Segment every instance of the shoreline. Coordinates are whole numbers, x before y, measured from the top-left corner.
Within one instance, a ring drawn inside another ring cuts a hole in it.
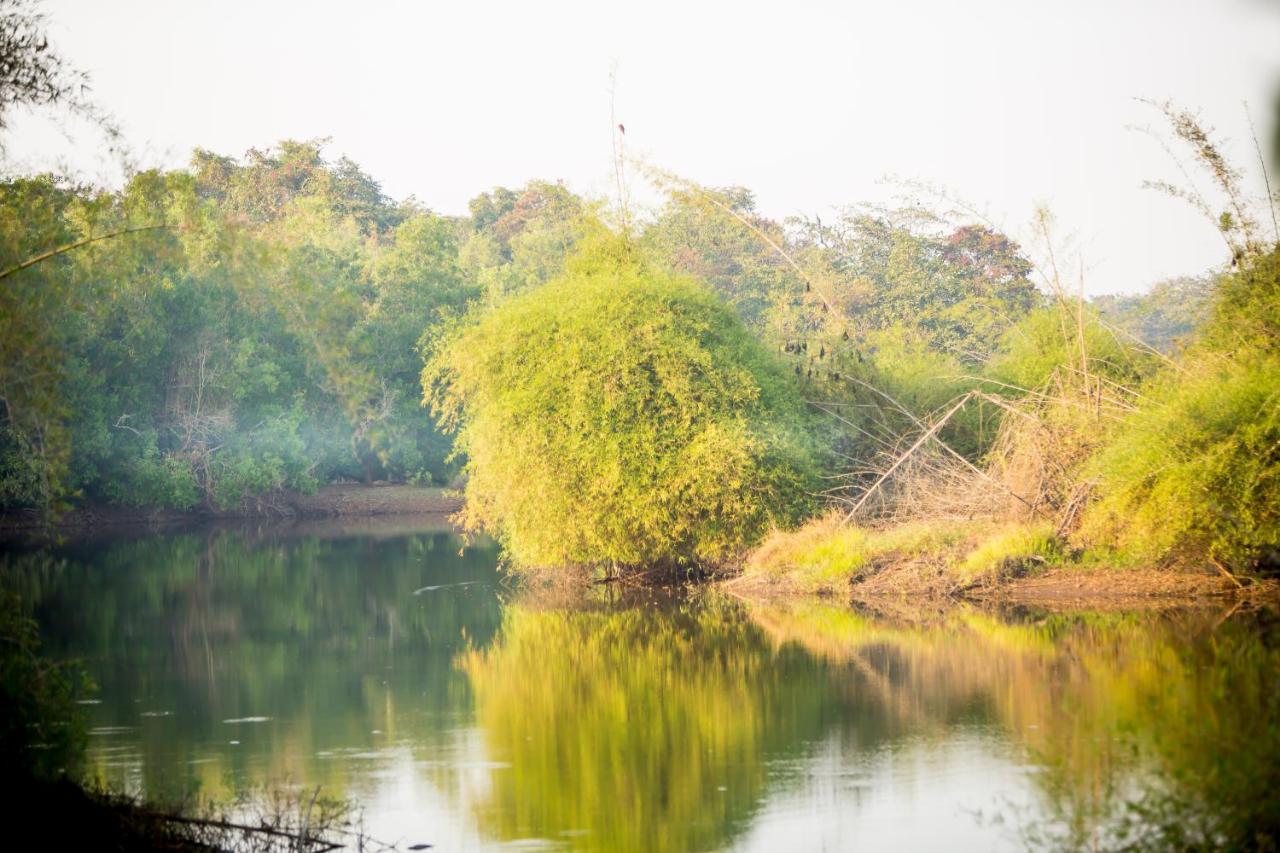
[[[1237,577],[1205,569],[1044,566],[1029,570],[997,571],[964,584],[929,561],[890,558],[869,566],[872,570],[816,588],[804,586],[787,577],[753,572],[744,564],[689,584],[746,599],[818,600],[893,606],[1022,605],[1064,609],[1141,609],[1170,606],[1244,605],[1280,605],[1280,580]],[[153,531],[257,527],[261,533],[276,532],[292,535],[353,535],[392,536],[428,529],[444,532],[455,530],[450,517],[462,508],[462,496],[454,489],[388,484],[327,484],[313,494],[285,493],[263,507],[224,512],[141,509],[106,506],[77,507],[49,526],[25,511],[0,513],[0,543],[41,538],[42,534],[75,540],[127,534],[132,528]],[[643,578],[643,574],[615,579],[621,587],[668,585],[672,579]],[[600,582],[556,572],[546,576],[592,587]]]
[[[993,606],[1027,606],[1058,610],[1107,610],[1213,606],[1217,607],[1280,606],[1280,581],[1269,579],[1232,579],[1216,573],[1169,569],[1092,568],[1088,569],[1055,567],[1030,575],[990,579],[981,584],[950,591],[901,567],[887,567],[878,582],[850,583],[820,590],[803,589],[783,581],[739,574],[712,583],[732,596],[748,600],[810,600],[898,608],[906,604],[914,607]]]
[[[331,519],[355,519],[394,516],[449,516],[462,508],[462,498],[453,490],[437,487],[421,487],[398,484],[331,484],[320,487],[314,494],[286,492],[276,496],[269,502],[228,511],[135,508],[110,505],[89,505],[73,508],[50,524],[33,512],[20,510],[0,513],[0,534],[21,535],[38,531],[92,533],[110,528],[131,527],[159,528],[237,522],[269,522]]]

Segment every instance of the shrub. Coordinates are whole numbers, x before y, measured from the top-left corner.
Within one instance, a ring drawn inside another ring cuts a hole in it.
[[[1115,544],[1141,558],[1210,556],[1242,569],[1280,566],[1280,356],[1257,354],[1233,359],[1204,357],[1190,374],[1173,374],[1148,392],[1148,402],[1124,422],[1091,463],[1089,473],[1098,479],[1100,500],[1086,513],[1082,535],[1092,542]]]
[[[1152,374],[1158,363],[1157,357],[1123,338],[1104,324],[1093,308],[1086,306],[1082,315],[1077,315],[1076,306],[1058,304],[1038,309],[1029,314],[1006,334],[998,355],[994,357],[985,370],[986,375],[995,380],[1026,391],[1038,391],[1065,368],[1076,368],[1081,364],[1080,345],[1082,338],[1089,372],[1123,385],[1136,384]]]
[[[1261,349],[1273,353],[1280,352],[1280,248],[1254,260],[1239,272],[1224,277],[1218,282],[1211,316],[1203,335],[1205,345],[1220,353]]]
[[[1280,568],[1280,251],[1256,258],[1240,272],[1219,279],[1210,321],[1178,367],[1144,390],[1145,403],[1113,432],[1109,442],[1091,463],[1089,474],[1098,479],[1100,499],[1086,515],[1082,536],[1095,543],[1114,545],[1140,559],[1215,559],[1239,570],[1268,572]]]
[[[160,451],[157,447],[157,436],[153,430],[147,430],[132,445],[139,449],[134,455],[120,457],[113,472],[114,476],[106,483],[104,491],[111,500],[127,506],[147,506],[178,509],[190,509],[198,505],[201,497],[200,486],[195,472],[187,460]]]
[[[809,506],[816,471],[808,413],[787,369],[748,335],[740,320],[706,286],[634,260],[621,242],[603,237],[571,258],[562,277],[472,316],[435,341],[423,377],[427,398],[444,425],[457,431],[457,450],[466,457],[465,528],[495,533],[514,562],[523,566],[688,564],[722,561],[754,543],[771,525],[794,523]]]

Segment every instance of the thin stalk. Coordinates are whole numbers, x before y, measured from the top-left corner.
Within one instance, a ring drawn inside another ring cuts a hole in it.
[[[175,226],[166,223],[131,227],[84,239],[49,250],[0,272],[0,279],[2,279],[54,257],[97,242],[129,234],[152,230],[174,228]]]

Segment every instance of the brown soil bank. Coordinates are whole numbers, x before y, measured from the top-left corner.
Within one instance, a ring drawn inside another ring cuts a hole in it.
[[[189,511],[108,506],[90,506],[76,508],[59,517],[55,526],[61,528],[93,528],[120,525],[163,525],[205,520],[248,518],[352,518],[377,516],[442,515],[456,512],[461,506],[461,499],[451,490],[394,484],[336,484],[321,487],[315,494],[286,493],[227,512],[196,510]],[[43,520],[34,513],[18,511],[0,514],[0,531],[45,527]]]
[[[1215,602],[1280,605],[1280,581],[1230,577],[1216,572],[1176,569],[1088,568],[1063,567],[1028,573],[1022,567],[978,580],[961,580],[927,560],[885,564],[845,584],[814,590],[749,574],[721,582],[728,591],[750,597],[801,597],[811,595],[846,598],[867,603],[904,601],[945,603],[963,601],[1039,605],[1057,609],[1101,609],[1157,607]]]
[[[1280,598],[1280,584],[1273,580],[1233,579],[1217,573],[1148,569],[1075,571],[1068,569],[1056,569],[1042,575],[1017,579],[992,590],[993,597],[1028,603],[1086,604],[1105,598],[1119,603],[1151,601],[1158,603],[1195,599],[1249,599],[1275,601]]]
[[[1280,601],[1280,582],[1233,575],[1217,561],[1192,562],[1189,556],[1179,565],[1131,563],[1104,550],[1074,550],[1050,523],[989,519],[918,520],[880,527],[849,525],[836,513],[789,531],[775,531],[745,559],[741,574],[723,583],[730,592],[766,596],[810,594],[861,599],[1005,600],[1018,602],[1093,605],[1110,602],[1117,606],[1223,599]]]

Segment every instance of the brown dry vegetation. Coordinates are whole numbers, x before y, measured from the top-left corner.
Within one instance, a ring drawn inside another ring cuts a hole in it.
[[[1186,348],[1172,356],[1158,353],[1104,322],[1080,297],[1068,296],[1054,252],[1047,213],[1037,219],[1047,254],[1040,272],[1052,304],[1020,322],[974,387],[928,416],[917,416],[882,393],[913,425],[845,477],[841,488],[830,491],[833,511],[795,531],[776,531],[748,557],[736,587],[850,593],[861,597],[903,594],[944,596],[1115,599],[1223,596],[1275,598],[1276,584],[1265,579],[1279,567],[1276,450],[1280,416],[1276,308],[1280,291],[1280,231],[1272,244],[1262,236],[1237,172],[1225,166],[1208,133],[1192,115],[1161,104],[1175,136],[1189,147],[1230,211],[1217,218],[1201,194],[1188,197],[1222,233],[1238,271],[1220,276],[1214,286],[1211,316]],[[976,405],[1001,409],[997,435],[980,459],[967,458],[946,442],[948,423]]]

